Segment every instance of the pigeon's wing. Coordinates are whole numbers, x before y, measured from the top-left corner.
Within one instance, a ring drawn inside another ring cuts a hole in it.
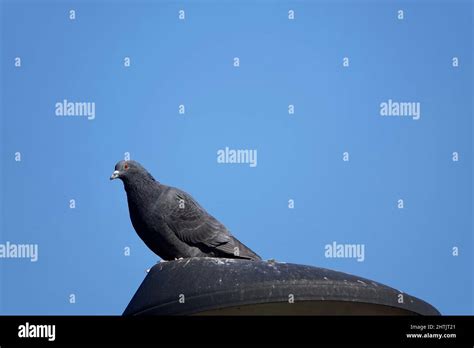
[[[192,197],[184,192],[177,189],[173,189],[168,193],[166,201],[166,216],[164,216],[165,221],[179,239],[186,243],[197,246],[202,245],[208,248],[217,249],[224,253],[233,254],[234,248],[231,235],[225,226],[212,216],[205,211]]]

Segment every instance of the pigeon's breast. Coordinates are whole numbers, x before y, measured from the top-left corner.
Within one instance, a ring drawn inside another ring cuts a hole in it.
[[[183,253],[187,251],[182,249],[187,246],[182,241],[178,240],[174,233],[169,228],[164,219],[161,215],[159,209],[155,207],[152,209],[137,209],[129,206],[131,222],[137,234],[147,246],[151,250],[165,260],[173,260],[173,259],[186,256]]]
[[[164,223],[164,222],[159,213],[154,209],[150,209],[146,207],[134,205],[129,204],[129,211],[132,224],[135,229],[139,235],[143,238],[152,233],[155,234],[153,231],[159,230]]]
[[[130,216],[132,224],[137,234],[150,249],[164,259],[168,259],[168,245],[170,244],[169,237],[166,233],[165,223],[161,217],[157,214],[149,213],[141,211],[135,211],[134,209],[130,209]]]

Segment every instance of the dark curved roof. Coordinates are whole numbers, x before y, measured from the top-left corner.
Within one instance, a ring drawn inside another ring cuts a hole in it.
[[[374,281],[348,274],[327,269],[303,265],[281,263],[269,261],[255,261],[215,258],[191,258],[156,264],[150,271],[125,310],[123,315],[138,315],[142,314],[159,315],[315,315],[364,315],[368,314],[389,315],[436,315],[440,314],[433,306],[419,299]],[[402,293],[403,303],[399,303]]]

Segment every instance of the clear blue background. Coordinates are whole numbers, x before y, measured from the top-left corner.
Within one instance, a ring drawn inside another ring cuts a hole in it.
[[[0,242],[39,243],[39,260],[35,264],[26,259],[0,259],[0,314],[121,314],[157,256],[147,249],[131,227],[123,184],[108,180],[116,162],[128,151],[160,181],[188,191],[239,238],[266,259],[321,266],[370,278],[430,302],[444,314],[473,314],[472,127],[473,105],[473,3],[468,1],[401,2],[397,1],[188,1],[144,2],[1,1],[1,207]],[[215,151],[225,147],[258,149],[258,166],[217,164]],[[379,104],[388,100],[421,102],[421,119],[380,117]],[[55,103],[63,100],[96,102],[96,119],[55,117]],[[365,244],[365,260],[324,258],[324,246],[333,242]],[[296,10],[296,20],[287,20],[288,9]],[[295,104],[296,115],[288,116],[288,104]],[[452,151],[460,152],[460,162],[451,161]],[[186,21],[178,20],[178,10],[186,10]],[[405,10],[405,20],[397,20],[397,9]],[[123,67],[124,56],[131,57],[132,67]],[[178,104],[186,105],[186,115],[178,115]],[[405,210],[396,209],[399,198],[405,199]],[[233,57],[240,57],[241,68],[233,68]],[[452,68],[451,59],[459,56],[460,67]],[[22,58],[22,68],[13,67],[16,56]],[[76,9],[76,21],[69,20],[69,9]],[[350,152],[350,162],[342,162],[342,152]],[[342,58],[350,57],[350,67],[343,69]],[[288,209],[288,199],[295,199],[295,210]],[[452,257],[452,246],[458,246],[461,254]],[[13,159],[17,150],[23,155],[21,163]],[[69,199],[76,199],[76,209],[69,209]],[[69,304],[70,293],[76,294],[76,304]],[[123,256],[128,245],[132,255]]]

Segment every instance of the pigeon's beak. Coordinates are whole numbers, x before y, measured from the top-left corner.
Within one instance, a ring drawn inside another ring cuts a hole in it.
[[[110,177],[110,180],[113,180],[119,177],[120,172],[117,170],[115,170]]]

